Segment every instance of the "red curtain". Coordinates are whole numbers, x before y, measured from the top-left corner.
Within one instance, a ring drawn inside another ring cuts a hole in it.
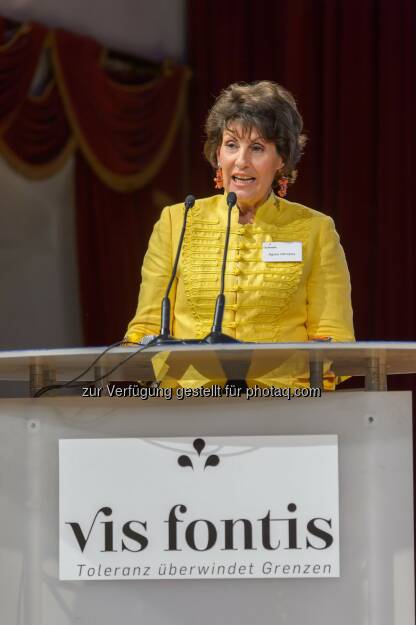
[[[356,334],[359,340],[414,340],[416,336],[416,270],[414,246],[415,221],[414,214],[413,179],[416,168],[415,132],[413,119],[416,108],[416,3],[412,0],[348,0],[278,0],[274,2],[242,0],[221,3],[220,19],[208,0],[188,4],[189,55],[193,76],[191,84],[192,152],[201,155],[203,122],[214,95],[231,82],[270,79],[281,83],[293,92],[303,114],[309,142],[299,169],[299,179],[289,193],[289,199],[303,203],[334,216],[346,252],[352,279]],[[212,192],[212,172],[202,158],[193,158],[191,174],[195,193],[205,195]]]
[[[103,67],[104,50],[93,40],[58,31],[55,35],[54,60],[58,83],[64,96],[65,109],[80,148],[77,154],[75,178],[77,229],[84,334],[87,345],[107,344],[122,338],[127,324],[135,310],[140,281],[140,268],[153,225],[164,205],[175,202],[184,195],[183,166],[184,161],[182,123],[185,111],[187,71],[184,67],[165,65],[160,75],[145,84],[125,85],[108,76]]]
[[[83,305],[83,323],[88,345],[104,345],[122,339],[128,322],[135,312],[140,282],[140,271],[144,255],[153,226],[163,206],[177,202],[184,194],[182,174],[182,135],[179,133],[167,161],[151,183],[144,188],[128,193],[119,193],[109,188],[100,181],[79,152],[76,162],[76,199],[78,248],[79,252],[81,297]]]

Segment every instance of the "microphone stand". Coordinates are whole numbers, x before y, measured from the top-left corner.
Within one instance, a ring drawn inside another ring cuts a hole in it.
[[[181,251],[186,228],[188,213],[190,209],[194,206],[195,198],[193,195],[188,195],[185,200],[185,211],[183,223],[177,250],[175,259],[170,280],[167,287],[165,294],[162,300],[161,311],[161,323],[159,335],[151,341],[152,345],[162,345],[182,343],[199,343],[199,340],[183,341],[180,339],[176,339],[170,335],[171,306],[169,296],[169,294],[174,280],[176,276],[177,268]]]
[[[222,266],[221,275],[221,283],[220,292],[217,297],[212,327],[210,333],[200,342],[207,344],[236,343],[240,343],[240,341],[223,333],[222,331],[222,327],[225,305],[225,297],[224,293],[225,287],[225,273],[228,250],[231,224],[231,213],[233,208],[237,201],[237,197],[234,192],[230,192],[227,196],[228,213],[226,234]]]

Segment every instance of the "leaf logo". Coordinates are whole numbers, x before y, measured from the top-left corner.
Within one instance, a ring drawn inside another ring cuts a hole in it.
[[[189,467],[194,471],[194,465],[190,456],[184,454],[178,457],[177,461],[180,467],[184,468]],[[210,454],[206,459],[203,468],[204,471],[207,467],[217,467],[220,461],[219,457],[215,454]],[[198,455],[199,459],[206,445],[205,441],[201,438],[198,438],[193,441],[193,446]]]

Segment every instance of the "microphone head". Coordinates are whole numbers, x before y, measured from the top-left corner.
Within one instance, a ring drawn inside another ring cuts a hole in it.
[[[195,196],[194,196],[191,194],[189,194],[185,199],[184,203],[187,210],[193,207],[195,202]]]
[[[237,201],[237,197],[235,192],[229,192],[227,195],[227,204],[229,208],[233,208]]]

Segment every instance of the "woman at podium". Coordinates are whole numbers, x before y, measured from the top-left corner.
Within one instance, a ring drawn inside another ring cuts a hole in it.
[[[180,339],[202,338],[210,332],[219,287],[227,219],[227,194],[232,191],[238,197],[231,214],[231,226],[225,278],[225,309],[222,329],[224,333],[241,341],[260,342],[301,342],[317,340],[354,341],[350,280],[344,253],[331,217],[285,198],[287,189],[296,179],[296,170],[305,142],[302,119],[292,95],[280,85],[268,80],[250,84],[232,84],[220,94],[209,113],[206,122],[205,156],[215,171],[214,186],[223,192],[197,201],[190,211],[176,278],[170,295],[172,311],[171,334]],[[184,205],[178,204],[164,208],[152,234],[142,268],[142,281],[136,314],[128,326],[126,341],[139,342],[147,335],[158,335],[160,324],[160,305],[169,280],[183,222]],[[306,383],[294,365],[270,373],[269,379],[282,386],[302,385]],[[328,370],[325,376],[325,388],[334,388],[335,378]]]

